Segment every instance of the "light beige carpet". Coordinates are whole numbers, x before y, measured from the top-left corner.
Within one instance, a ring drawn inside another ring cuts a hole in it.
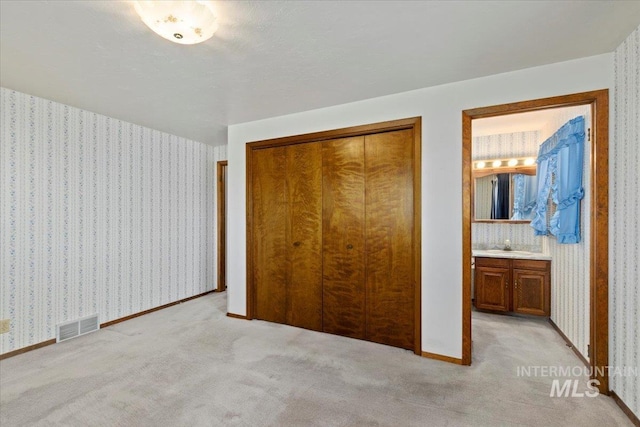
[[[469,368],[421,358],[406,350],[264,322],[233,319],[225,316],[226,295],[214,294],[122,323],[82,337],[0,361],[0,426],[19,426],[345,426],[619,426],[632,425],[610,398],[549,398],[551,378],[517,378],[516,367],[523,365],[581,366],[579,361],[546,322],[474,313],[474,364]]]

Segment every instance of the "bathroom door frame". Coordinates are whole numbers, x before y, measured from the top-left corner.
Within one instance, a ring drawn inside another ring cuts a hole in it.
[[[601,394],[609,394],[608,359],[608,218],[609,203],[608,196],[609,94],[608,89],[600,90],[519,102],[471,109],[462,111],[462,201],[463,205],[462,234],[462,252],[463,256],[462,287],[463,309],[462,364],[470,366],[472,351],[471,304],[471,261],[472,257],[471,238],[472,166],[472,120],[483,118],[549,109],[582,105],[590,105],[592,113],[590,170],[592,179],[590,191],[591,199],[590,220],[590,307],[590,347],[589,362],[591,370],[591,378],[599,381],[599,390]]]

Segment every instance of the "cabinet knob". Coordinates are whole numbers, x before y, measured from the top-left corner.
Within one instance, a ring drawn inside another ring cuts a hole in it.
[[[353,245],[351,244],[347,244],[346,248],[349,250],[353,249]]]
[[[293,243],[293,246],[298,247],[302,244],[301,243],[300,241],[297,241]]]

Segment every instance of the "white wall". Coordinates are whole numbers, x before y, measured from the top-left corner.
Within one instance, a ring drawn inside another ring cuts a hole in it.
[[[214,289],[216,283],[215,161],[226,156],[226,147],[214,147],[3,88],[0,92],[1,119],[0,162],[0,319],[11,319],[10,333],[0,335],[0,354],[54,338],[56,323],[98,313],[102,323]]]
[[[639,26],[615,52],[615,94],[614,103],[615,117],[611,122],[614,132],[610,155],[610,219],[610,309],[610,365],[640,369],[640,227],[639,223],[640,211],[640,28]],[[635,414],[640,418],[640,378],[636,376],[612,376],[610,386]]]
[[[246,255],[245,144],[252,141],[333,129],[422,115],[422,243],[422,346],[424,351],[460,358],[462,351],[462,248],[461,111],[465,109],[613,87],[612,54],[597,56],[429,88],[264,120],[229,126],[229,211],[239,213],[229,217],[229,234],[234,237],[229,241],[228,300],[228,312],[242,315],[246,313]]]

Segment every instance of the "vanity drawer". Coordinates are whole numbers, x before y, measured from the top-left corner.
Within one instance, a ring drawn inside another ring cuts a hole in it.
[[[487,257],[476,257],[476,267],[480,267],[484,266],[491,267],[497,267],[510,268],[510,259]]]
[[[549,271],[550,269],[550,262],[545,260],[531,260],[517,259],[513,259],[513,268],[516,269],[534,270]]]

